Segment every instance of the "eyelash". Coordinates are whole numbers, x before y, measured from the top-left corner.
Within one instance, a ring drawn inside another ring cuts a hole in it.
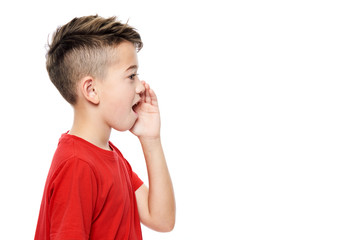
[[[137,74],[132,74],[128,77],[132,80],[136,80],[134,78],[139,75]]]

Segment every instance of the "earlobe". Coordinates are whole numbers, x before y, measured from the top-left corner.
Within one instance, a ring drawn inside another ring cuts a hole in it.
[[[95,82],[93,78],[91,77],[86,77],[82,79],[81,84],[81,91],[86,100],[87,100],[93,104],[97,105],[98,103],[99,105],[99,98],[96,87],[95,86]]]

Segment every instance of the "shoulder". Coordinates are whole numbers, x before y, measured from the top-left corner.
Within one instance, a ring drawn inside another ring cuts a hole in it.
[[[79,161],[83,161],[92,166],[98,164],[101,159],[109,157],[113,157],[105,150],[101,149],[81,138],[76,136],[67,134],[63,134],[59,141],[58,146],[54,155],[53,161],[55,162],[59,161],[61,162],[65,160],[73,159],[77,159]]]
[[[65,181],[78,179],[79,181],[84,180],[91,178],[97,178],[96,175],[97,177],[96,169],[92,164],[85,160],[77,157],[73,156],[66,159],[62,159],[62,161],[59,161],[58,164],[54,164],[51,167],[49,174],[50,179],[48,179],[52,182],[60,181],[67,180]]]
[[[81,175],[78,173],[84,172],[88,172],[92,174],[96,175],[96,168],[91,158],[91,154],[81,142],[67,134],[63,134],[59,141],[59,143],[52,160],[51,166],[49,172],[49,178],[53,180],[58,177],[62,175],[72,174]]]
[[[85,167],[89,168],[94,169],[93,161],[91,161],[92,155],[88,149],[80,142],[73,138],[67,137],[63,135],[59,142],[59,143],[52,160],[51,169],[54,172],[64,168]]]

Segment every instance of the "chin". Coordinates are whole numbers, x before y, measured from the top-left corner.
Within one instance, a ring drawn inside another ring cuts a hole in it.
[[[118,131],[123,132],[130,130],[132,127],[133,126],[127,127],[121,126],[123,127],[114,127],[112,128]]]
[[[112,128],[118,131],[123,132],[127,131],[132,129],[136,122],[136,118],[134,121],[129,122],[125,124],[114,126]]]

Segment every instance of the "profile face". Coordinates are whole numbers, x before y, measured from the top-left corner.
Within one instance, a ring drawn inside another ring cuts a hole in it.
[[[99,100],[100,98],[99,106],[103,119],[108,126],[119,131],[125,131],[130,129],[136,121],[138,116],[134,110],[134,105],[140,101],[140,94],[145,90],[137,75],[138,65],[137,52],[135,46],[131,43],[126,41],[119,44],[114,50],[116,59],[111,66],[108,67],[106,77],[98,83]]]

